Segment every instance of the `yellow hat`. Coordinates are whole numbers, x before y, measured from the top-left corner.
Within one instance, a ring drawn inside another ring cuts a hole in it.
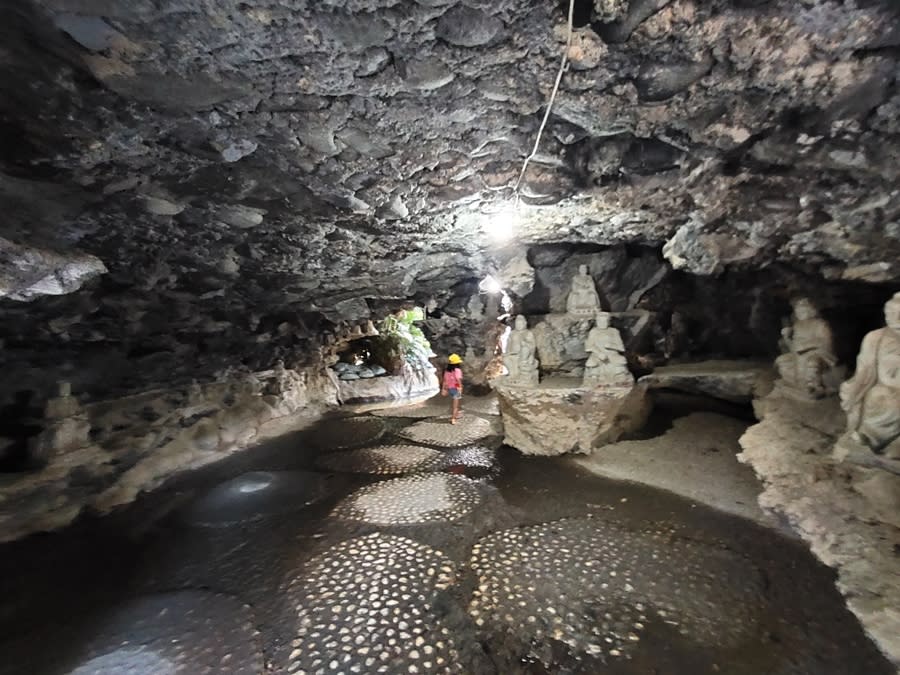
[[[457,354],[454,353],[449,356],[448,361],[449,364],[454,365],[460,364],[463,362],[461,357]]]

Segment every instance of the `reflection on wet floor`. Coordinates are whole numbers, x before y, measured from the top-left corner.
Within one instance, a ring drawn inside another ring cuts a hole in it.
[[[468,407],[464,426],[426,418],[411,414],[329,418],[308,433],[291,435],[170,483],[119,514],[0,548],[0,628],[5,639],[0,674],[177,673],[574,673],[696,675],[880,675],[894,672],[865,637],[833,586],[833,577],[800,546],[754,524],[697,506],[667,493],[590,476],[563,458],[523,458],[491,436],[491,400]],[[415,409],[441,410],[446,407],[432,401]]]

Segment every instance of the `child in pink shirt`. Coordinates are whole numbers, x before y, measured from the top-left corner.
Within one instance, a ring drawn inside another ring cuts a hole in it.
[[[448,364],[444,370],[442,384],[442,395],[446,396],[449,395],[451,400],[451,424],[456,424],[460,414],[460,403],[463,391],[463,379],[461,367],[462,359],[456,354],[451,354],[448,360]]]

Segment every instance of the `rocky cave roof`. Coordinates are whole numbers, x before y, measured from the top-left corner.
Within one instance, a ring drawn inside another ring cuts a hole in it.
[[[24,0],[1,3],[0,196],[6,212],[0,228],[0,292],[7,344],[38,339],[91,343],[164,332],[213,337],[238,326],[245,337],[294,320],[302,328],[362,317],[391,302],[448,298],[458,286],[497,268],[512,252],[537,243],[638,243],[658,247],[675,268],[706,275],[781,261],[835,279],[900,283],[900,88],[900,7],[892,0],[578,0],[571,60],[537,157],[526,174],[511,242],[497,243],[484,229],[508,211],[515,179],[536,135],[565,41],[566,4],[548,0],[164,0]]]

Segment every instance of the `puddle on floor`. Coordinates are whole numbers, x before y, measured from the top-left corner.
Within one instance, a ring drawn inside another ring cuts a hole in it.
[[[867,639],[833,586],[833,575],[800,544],[761,527],[656,490],[592,476],[565,458],[524,458],[492,437],[474,451],[439,449],[449,460],[399,480],[397,475],[328,472],[316,467],[321,454],[369,444],[410,444],[396,434],[417,420],[380,417],[378,422],[332,416],[310,431],[287,435],[205,469],[175,479],[120,512],[104,518],[84,518],[66,530],[0,546],[0,629],[5,640],[0,673],[120,673],[192,672],[258,672],[257,651],[275,673],[598,673],[620,675],[764,675],[879,675],[895,672]],[[171,614],[173,627],[193,616],[184,650],[163,649],[171,634],[145,617],[149,606]],[[236,641],[233,653],[201,648],[223,640]],[[662,429],[673,412],[663,410],[653,424]],[[402,471],[419,464],[394,462]]]

